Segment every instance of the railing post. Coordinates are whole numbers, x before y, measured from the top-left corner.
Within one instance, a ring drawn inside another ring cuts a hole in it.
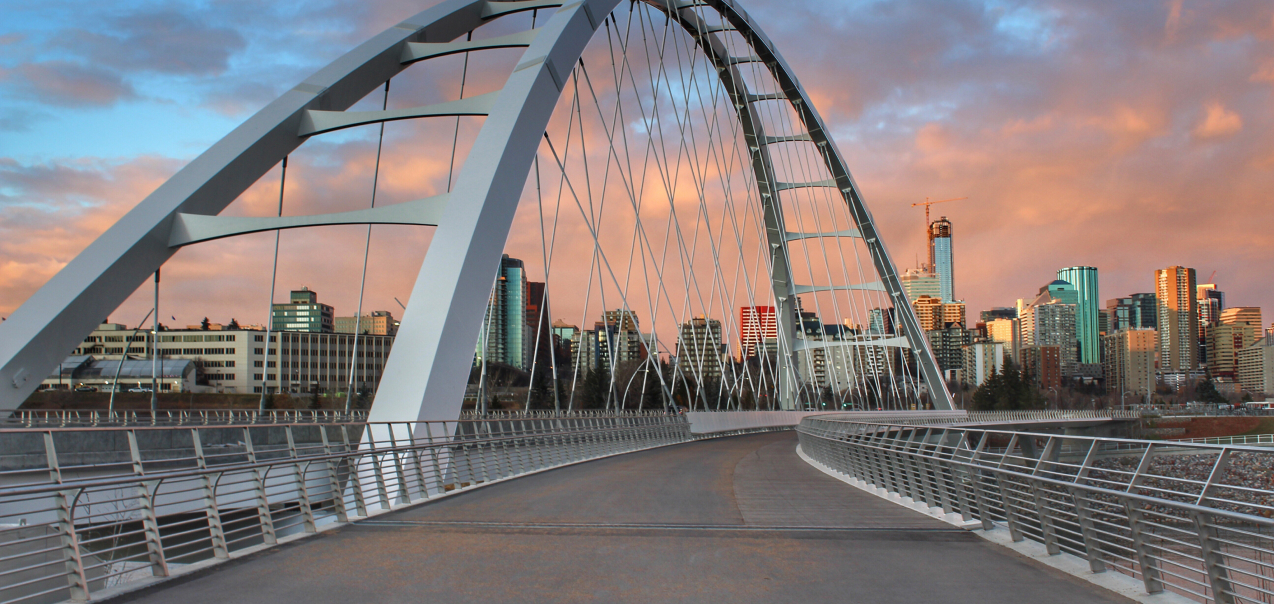
[[[418,484],[418,490],[422,499],[428,499],[429,495],[425,473],[423,467],[423,455],[425,455],[425,451],[418,441],[415,428],[411,423],[406,424],[410,444],[411,462],[414,466],[416,477]]]
[[[1228,572],[1223,565],[1224,557],[1221,546],[1217,541],[1217,531],[1210,521],[1209,515],[1200,511],[1195,511],[1190,514],[1199,539],[1203,561],[1214,601],[1218,604],[1235,604],[1234,589],[1229,577]]]
[[[277,539],[266,490],[265,475],[260,467],[254,467],[252,471],[254,488],[259,520],[261,525],[263,542],[268,545],[277,543]],[[245,451],[250,464],[256,464],[257,460],[252,442],[250,428],[243,427],[244,435]]]
[[[214,557],[224,559],[229,557],[228,546],[220,516],[216,496],[215,488],[221,473],[207,473],[207,462],[202,449],[201,436],[199,428],[191,428],[192,439],[197,465],[201,472],[200,482],[203,495],[205,512],[209,528]]]
[[[143,523],[143,536],[147,549],[148,557],[153,575],[159,577],[168,576],[169,572],[164,555],[155,506],[155,498],[161,481],[140,481],[137,486],[140,511]],[[144,476],[145,472],[143,463],[135,430],[129,430],[127,434],[134,475],[140,477]]]
[[[289,456],[292,461],[294,487],[297,492],[297,499],[303,519],[304,531],[308,533],[316,532],[317,528],[308,492],[306,481],[306,474],[308,470],[308,464],[302,464],[298,459],[299,455],[297,450],[291,425],[284,426]]]
[[[1132,544],[1135,556],[1140,567],[1143,581],[1147,593],[1154,594],[1164,592],[1164,587],[1157,563],[1150,553],[1143,534],[1142,525],[1144,524],[1143,513],[1130,498],[1124,497],[1122,502],[1129,521]]]
[[[1061,553],[1057,538],[1053,519],[1045,497],[1043,484],[1041,480],[1031,479],[1028,484],[1035,506],[1035,512],[1039,519],[1042,537],[1047,551],[1050,556],[1057,555]],[[1046,464],[1051,463],[1052,455],[1056,453],[1059,439],[1055,437],[1048,437],[1044,450],[1040,455],[1032,471],[1032,476],[1039,476],[1044,469]]]
[[[366,518],[369,514],[362,486],[359,465],[360,454],[356,453],[349,438],[348,426],[341,426],[342,442],[346,455],[344,462],[348,470],[355,502],[355,510],[357,515]],[[371,424],[363,424],[364,431],[370,431]]]
[[[400,504],[410,503],[411,499],[408,491],[409,487],[406,474],[402,462],[402,455],[398,449],[397,439],[394,428],[395,424],[391,423],[386,425],[389,432],[391,455],[393,455],[396,479],[398,484],[398,496]]]
[[[437,493],[440,494],[446,492],[443,484],[444,478],[439,458],[440,452],[440,448],[434,445],[434,439],[429,421],[424,423],[426,434],[430,446],[429,453],[435,477],[435,482],[437,486]]]
[[[386,510],[391,509],[392,506],[389,499],[387,487],[383,473],[382,465],[375,440],[374,428],[374,424],[368,424],[365,428],[366,439],[369,446],[368,456],[372,464],[374,479],[376,483],[377,493],[381,509]]]
[[[994,523],[983,483],[986,474],[978,462],[979,458],[991,438],[989,432],[983,432],[978,444],[970,459],[970,472],[975,501],[981,526],[984,531],[994,530]]]
[[[61,553],[69,590],[70,602],[84,602],[89,600],[89,589],[79,548],[78,537],[74,523],[72,506],[83,489],[57,491],[55,498],[57,510],[59,540],[61,544]],[[46,433],[50,441],[52,436]]]
[[[996,472],[994,476],[1006,519],[1006,524],[1010,532],[1010,537],[1013,542],[1020,542],[1024,539],[1009,491],[1012,483],[1002,479],[1000,473]],[[1014,434],[1010,439],[1010,441],[996,469],[1002,468],[1018,442],[1018,435]]]
[[[334,509],[338,522],[345,523],[349,521],[344,498],[344,490],[339,477],[339,468],[340,460],[332,457],[333,453],[326,426],[320,426],[319,430],[324,452],[327,457],[326,463],[330,490],[331,490]]]

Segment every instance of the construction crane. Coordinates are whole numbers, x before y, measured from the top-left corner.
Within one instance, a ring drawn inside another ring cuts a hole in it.
[[[940,203],[963,200],[969,199],[966,197],[962,197],[931,201],[927,196],[924,202],[911,204],[911,207],[914,207],[923,205],[925,209],[925,219],[926,231],[930,224],[930,211],[929,206]]]
[[[968,199],[968,197],[962,197],[931,201],[927,196],[925,201],[920,203],[913,203],[912,207],[924,205],[925,211],[925,220],[926,238],[928,242],[928,254],[929,266],[928,270],[934,270],[935,259],[933,237],[930,226],[930,211],[929,207],[934,204]]]

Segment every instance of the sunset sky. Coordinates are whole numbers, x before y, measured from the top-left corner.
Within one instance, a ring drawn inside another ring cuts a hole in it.
[[[1274,319],[1274,3],[1267,0],[1221,2],[1073,0],[1042,2],[919,0],[894,2],[745,0],[742,4],[765,29],[810,92],[853,172],[901,271],[924,255],[923,211],[909,204],[929,198],[970,197],[933,208],[954,223],[955,295],[967,301],[971,322],[980,310],[1029,298],[1063,266],[1098,266],[1102,299],[1153,290],[1153,270],[1176,264],[1197,268],[1201,283],[1212,271],[1230,306],[1263,306],[1266,324]],[[432,4],[391,1],[249,2],[238,0],[180,3],[123,1],[107,3],[0,0],[0,197],[0,316],[7,316],[92,240],[169,176],[267,103],[358,43]],[[273,234],[261,234],[184,251],[165,267],[164,321],[181,326],[208,316],[216,321],[264,322]],[[280,266],[280,291],[311,284],[341,314],[353,314],[364,227],[339,227],[350,253],[315,261],[326,249],[320,235],[284,234],[283,246],[295,259]],[[376,140],[352,134],[318,146],[297,163],[297,196],[311,192],[316,211],[330,198],[366,195]],[[385,227],[373,248],[366,309],[400,310],[392,298],[406,300],[429,238],[425,228]],[[387,137],[381,196],[397,202],[437,193],[446,176],[446,163],[412,156],[409,134]],[[233,211],[267,213],[277,199],[277,169],[247,193]],[[150,305],[146,285],[111,318],[135,324]]]

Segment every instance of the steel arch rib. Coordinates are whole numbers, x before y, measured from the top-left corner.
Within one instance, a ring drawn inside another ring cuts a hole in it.
[[[215,215],[306,139],[297,133],[309,111],[344,110],[408,66],[401,61],[408,43],[451,41],[495,16],[558,4],[541,0],[506,2],[451,0],[421,13],[364,43],[270,104],[151,194],[60,272],[0,326],[0,410],[16,408],[68,351],[176,251],[168,243],[176,213]],[[423,263],[373,405],[371,420],[449,420],[458,416],[474,343],[490,291],[491,275],[501,256],[525,180],[506,176],[527,173],[567,77],[602,20],[619,0],[584,0],[563,5],[534,38],[498,96],[469,153],[475,160],[464,162]],[[764,61],[797,108],[841,190],[871,254],[939,407],[950,408],[950,397],[876,229],[839,154],[790,69],[743,10],[730,1],[710,2],[760,54],[750,60]],[[775,252],[771,281],[782,309],[795,293],[787,271],[786,246],[777,188],[764,137],[737,72],[738,60],[717,51],[711,31],[695,23],[692,9],[710,4],[650,4],[674,14],[716,63],[744,123],[762,196],[769,201],[766,217],[767,235]]]

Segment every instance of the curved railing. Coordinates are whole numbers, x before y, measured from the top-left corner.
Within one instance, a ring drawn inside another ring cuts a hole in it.
[[[582,461],[693,440],[684,416],[668,414],[588,414],[565,416],[500,417],[443,422],[379,423],[352,422],[110,427],[101,426],[12,428],[2,431],[0,459],[0,602],[82,601],[94,594],[170,575],[199,561],[230,558],[331,526],[487,484]]]
[[[1070,554],[1086,560],[1094,574],[1113,569],[1142,580],[1147,593],[1170,591],[1204,602],[1268,602],[1274,591],[1274,451],[1256,446],[1229,446],[1073,436],[951,426],[859,421],[844,417],[817,416],[804,419],[798,429],[802,456],[825,470],[842,475],[853,484],[957,520],[980,522],[984,531],[1007,529],[1013,541],[1031,540],[1042,544],[1051,555]]]

